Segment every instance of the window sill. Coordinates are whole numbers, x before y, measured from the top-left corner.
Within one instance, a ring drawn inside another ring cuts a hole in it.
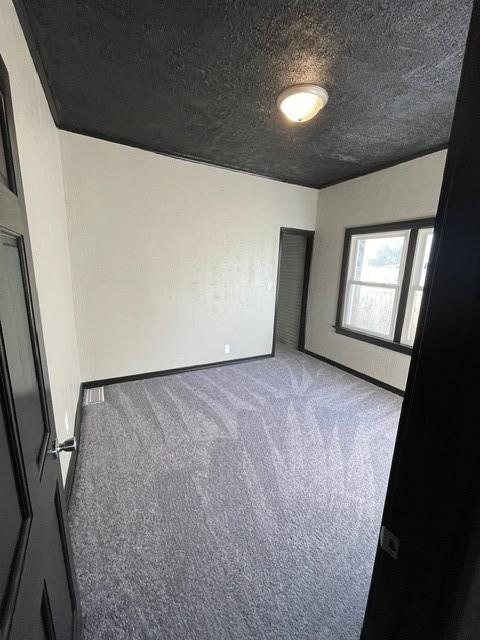
[[[348,329],[346,329],[340,326],[334,326],[336,333],[378,346],[382,347],[401,353],[408,355],[411,355],[412,351],[412,347],[391,341]]]

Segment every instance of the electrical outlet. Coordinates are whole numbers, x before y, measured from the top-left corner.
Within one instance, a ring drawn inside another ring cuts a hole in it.
[[[267,285],[267,290],[270,291],[271,291],[273,287],[273,283],[272,282],[268,282]]]
[[[224,347],[224,352],[225,354],[229,354],[230,352],[230,346],[229,344],[225,344]]]

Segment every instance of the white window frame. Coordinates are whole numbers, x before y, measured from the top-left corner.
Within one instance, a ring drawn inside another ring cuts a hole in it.
[[[347,280],[345,284],[344,297],[345,302],[343,311],[342,322],[342,326],[353,331],[387,340],[393,340],[398,312],[399,300],[404,276],[406,259],[410,234],[410,229],[396,231],[371,233],[351,235],[351,239],[348,272]],[[399,272],[398,284],[373,282],[354,278],[354,274],[358,249],[358,241],[363,240],[385,238],[390,237],[404,237],[403,246]],[[395,291],[391,323],[390,330],[388,334],[366,330],[349,324],[346,319],[350,314],[349,302],[352,297],[350,294],[351,287],[356,285],[374,287],[385,289],[390,289]]]

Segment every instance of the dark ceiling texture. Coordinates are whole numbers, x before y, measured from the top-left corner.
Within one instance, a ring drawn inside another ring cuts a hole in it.
[[[252,0],[14,0],[58,127],[167,154],[315,187],[353,177],[445,146],[448,142],[472,2],[466,0]],[[275,103],[278,93],[289,85],[306,82],[324,85],[331,97],[327,106],[313,121],[301,124],[288,123],[278,111]]]

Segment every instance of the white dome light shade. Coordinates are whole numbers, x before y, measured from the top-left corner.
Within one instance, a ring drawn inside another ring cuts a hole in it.
[[[287,88],[281,92],[277,99],[277,106],[288,119],[298,123],[307,121],[313,118],[320,110],[324,108],[328,101],[328,94],[326,90],[319,86],[311,84],[302,84]]]

